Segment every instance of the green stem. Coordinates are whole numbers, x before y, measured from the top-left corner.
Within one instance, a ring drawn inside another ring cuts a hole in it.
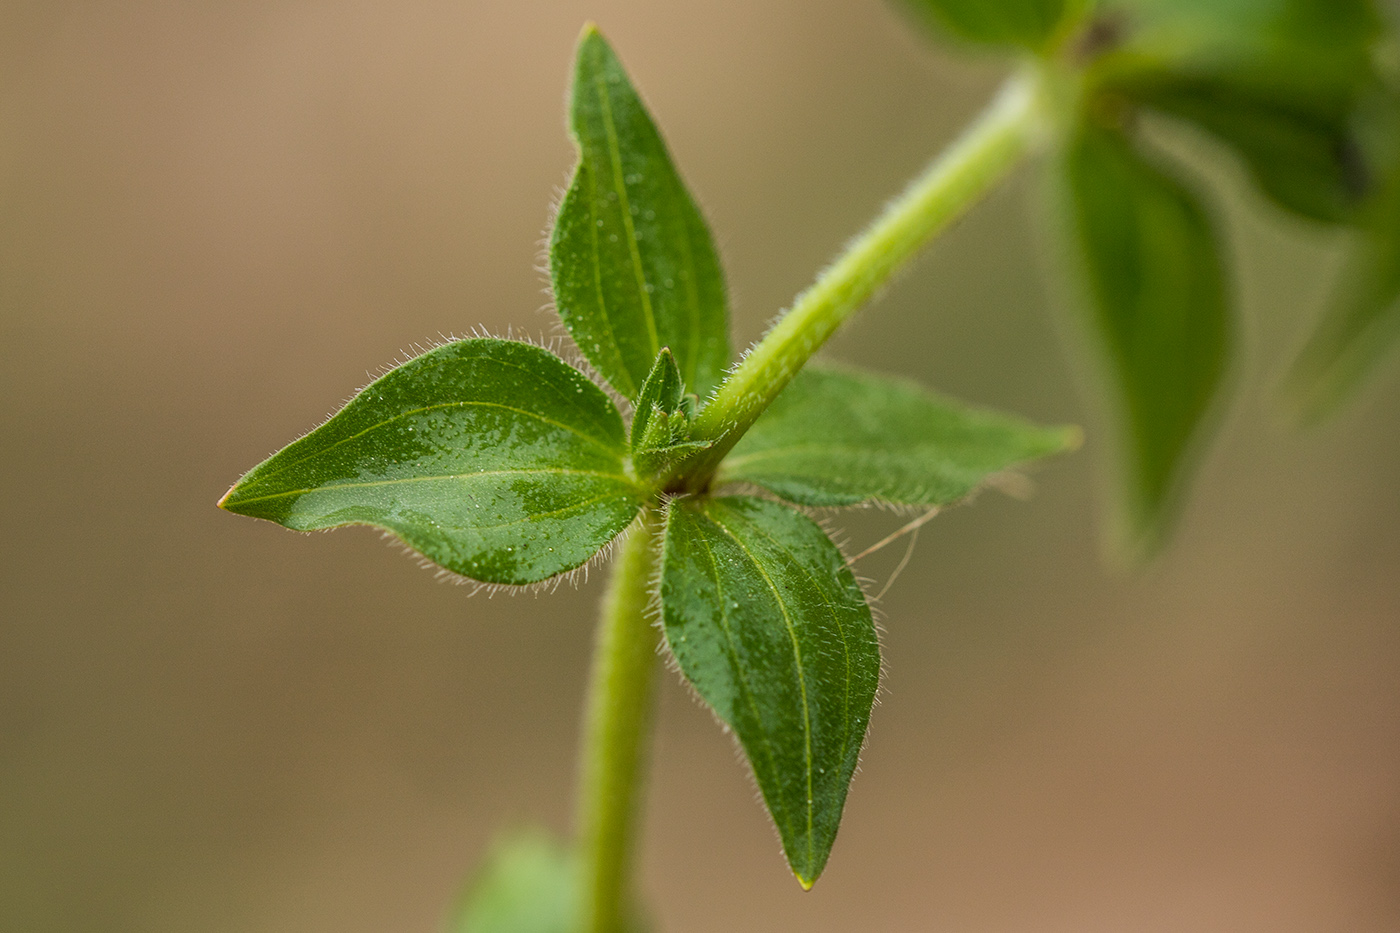
[[[754,347],[698,415],[692,438],[715,442],[679,469],[691,491],[704,490],[723,457],[825,341],[929,240],[1000,182],[1045,133],[1042,81],[1038,72],[1028,71],[1011,79],[983,115],[921,174],[810,288],[797,297],[792,307]]]
[[[584,933],[621,933],[632,906],[629,882],[634,830],[643,765],[641,752],[649,718],[658,637],[647,617],[655,548],[654,517],[649,509],[621,542],[601,609],[591,680],[583,752],[579,835],[582,875]]]

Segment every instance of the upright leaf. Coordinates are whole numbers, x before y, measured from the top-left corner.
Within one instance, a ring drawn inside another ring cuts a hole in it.
[[[1327,414],[1362,382],[1400,339],[1400,167],[1394,169],[1384,196],[1379,199],[1361,230],[1359,245],[1350,259],[1342,290],[1315,330],[1289,373],[1287,388],[1289,400],[1303,421],[1313,421]]]
[[[662,346],[671,348],[686,385],[704,395],[715,386],[729,362],[727,309],[722,271],[707,226],[672,163],[662,139],[614,53],[591,25],[580,39],[573,82],[570,127],[581,157],[551,235],[550,266],[557,308],[572,337],[593,366],[623,395],[634,399]]]
[[[222,508],[305,531],[363,523],[391,531],[430,560],[458,574],[491,583],[526,585],[581,565],[633,521],[646,495],[624,471],[626,444],[622,419],[605,393],[576,370],[540,347],[494,339],[475,339],[446,344],[395,369],[368,386],[329,421],[251,470],[221,501]]]
[[[838,549],[812,520],[783,504],[749,497],[711,499],[676,499],[669,510],[661,573],[661,607],[667,641],[686,678],[739,738],[778,831],[790,866],[804,888],[811,888],[827,861],[865,733],[877,685],[880,663],[876,635],[865,597]]]
[[[1193,196],[1178,183],[1144,161],[1125,138],[1111,130],[1085,125],[1069,146],[1064,163],[1071,221],[1082,255],[1090,309],[1087,321],[1104,363],[1103,371],[1120,425],[1126,529],[1141,547],[1151,547],[1162,532],[1171,495],[1187,472],[1189,450],[1221,385],[1233,344],[1221,264],[1209,221]]]
[[[1059,34],[1065,21],[1089,5],[1083,0],[902,0],[914,14],[938,30],[967,41],[985,44],[1019,46],[1039,51]]]
[[[944,505],[966,497],[992,473],[1071,447],[1079,441],[1077,428],[1040,428],[1012,416],[969,408],[927,392],[913,383],[849,370],[810,365],[795,378],[723,461],[716,479],[754,483],[798,504],[819,507],[844,506],[873,501],[912,505]]]

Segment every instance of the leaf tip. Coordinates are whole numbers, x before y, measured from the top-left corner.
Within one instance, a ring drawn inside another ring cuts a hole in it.
[[[235,483],[229,488],[217,502],[216,506],[221,509],[230,512],[237,513],[238,509],[230,501],[235,495],[239,488],[240,483]]]
[[[816,880],[816,877],[808,878],[799,873],[794,872],[795,877],[804,892],[812,890]]]
[[[606,46],[607,42],[595,21],[589,20],[583,24],[577,43],[580,49],[594,43],[600,43]]]

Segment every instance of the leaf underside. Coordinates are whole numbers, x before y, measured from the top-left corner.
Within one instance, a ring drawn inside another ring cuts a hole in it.
[[[723,462],[716,480],[753,483],[799,505],[834,508],[875,501],[893,504],[935,506],[957,502],[981,485],[989,474],[1074,446],[1079,434],[1075,428],[1041,428],[1012,416],[963,406],[904,381],[843,368],[809,365],[792,381]]]
[[[605,393],[576,370],[538,346],[495,339],[473,339],[447,344],[396,368],[367,387],[329,421],[251,470],[220,502],[223,508],[305,531],[361,523],[389,530],[430,560],[458,574],[491,584],[531,584],[579,566],[624,529],[640,510],[645,494],[624,472],[625,438],[621,417]]]
[[[1159,541],[1174,491],[1187,472],[1189,451],[1221,385],[1233,344],[1220,257],[1210,223],[1192,195],[1180,184],[1143,160],[1124,137],[1113,131],[1085,125],[1071,143],[1064,162],[1072,225],[1081,250],[1090,308],[1088,327],[1105,363],[1103,369],[1120,423],[1126,529],[1136,547],[1148,549]]]
[[[587,359],[619,393],[634,399],[661,348],[670,347],[686,386],[703,397],[713,389],[730,361],[727,308],[722,270],[705,221],[677,173],[661,137],[613,51],[599,33],[590,26],[579,41],[573,83],[570,126],[581,157],[551,234],[550,267],[556,303],[563,322]]]
[[[879,676],[879,650],[870,611],[861,590],[839,550],[810,518],[781,503],[749,497],[674,500],[669,509],[661,575],[662,616],[668,644],[685,676],[740,741],[781,838],[787,860],[802,886],[811,887],[827,861],[869,718]]]

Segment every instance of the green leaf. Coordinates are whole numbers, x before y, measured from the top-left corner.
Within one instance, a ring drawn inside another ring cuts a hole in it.
[[[535,831],[510,836],[498,841],[471,889],[457,909],[450,925],[451,933],[577,933],[578,874],[576,864],[570,853],[545,834]]]
[[[430,560],[458,574],[489,583],[528,584],[579,566],[624,529],[638,512],[646,494],[624,471],[625,439],[621,416],[602,390],[544,348],[491,338],[448,343],[395,369],[368,386],[329,421],[251,470],[219,503],[223,508],[305,531],[362,523],[389,530]]]
[[[1303,87],[1340,89],[1353,86],[1372,71],[1371,45],[1383,31],[1383,22],[1372,0],[1114,0],[1107,19],[1125,25],[1129,34],[1120,42],[1135,56],[1153,58],[1165,65],[1191,70],[1206,69],[1261,74],[1268,71],[1279,81]]]
[[[1342,291],[1322,319],[1290,371],[1284,390],[1301,421],[1312,422],[1324,417],[1349,396],[1379,364],[1400,338],[1400,165],[1393,171],[1385,192],[1360,232],[1361,240],[1349,261]]]
[[[937,30],[966,41],[996,45],[1022,46],[1034,50],[1040,50],[1063,33],[1062,27],[1070,17],[1080,14],[1088,4],[1079,0],[903,0],[906,6],[920,19]]]
[[[1352,101],[1310,101],[1288,89],[1218,76],[1190,77],[1165,74],[1154,81],[1144,81],[1129,89],[1137,101],[1195,124],[1233,148],[1244,161],[1261,190],[1281,206],[1309,218],[1334,223],[1350,222],[1372,188],[1360,142],[1351,128]]]
[[[1373,6],[1363,0],[1138,0],[1127,5],[1134,11],[1133,34],[1123,49],[1091,70],[1090,84],[1199,126],[1236,150],[1265,194],[1281,206],[1306,217],[1329,222],[1350,222],[1372,187],[1358,134],[1356,111],[1377,83],[1372,47],[1382,28]]]
[[[589,362],[625,397],[634,398],[663,346],[674,352],[681,376],[692,391],[706,395],[714,388],[729,362],[728,317],[722,271],[707,226],[674,167],[662,139],[614,53],[597,30],[589,26],[579,40],[573,84],[570,126],[581,157],[551,235],[550,266],[556,303],[564,323]]]
[[[454,910],[449,925],[450,933],[579,933],[580,872],[576,855],[548,834],[539,830],[523,830],[504,836],[495,843],[484,865]],[[644,933],[650,927],[639,915],[625,917],[622,933]]]
[[[876,635],[865,597],[838,549],[812,520],[782,503],[748,497],[675,499],[669,509],[661,572],[662,617],[668,644],[687,679],[740,741],[779,833],[789,865],[805,889],[813,885],[828,859],[870,714],[881,666]]]
[[[808,365],[780,395],[722,463],[716,479],[754,483],[798,504],[817,507],[845,506],[874,501],[911,505],[942,505],[960,500],[980,485],[990,474],[1076,445],[1080,434],[1076,428],[1040,428],[1012,416],[969,408],[926,391],[912,383],[855,371]]]
[[[1071,221],[1082,255],[1090,308],[1087,323],[1104,362],[1103,375],[1119,422],[1125,530],[1140,548],[1149,549],[1161,538],[1173,493],[1188,471],[1189,453],[1222,382],[1233,345],[1220,256],[1210,222],[1189,191],[1142,159],[1121,134],[1085,125],[1068,147],[1064,165]]]

